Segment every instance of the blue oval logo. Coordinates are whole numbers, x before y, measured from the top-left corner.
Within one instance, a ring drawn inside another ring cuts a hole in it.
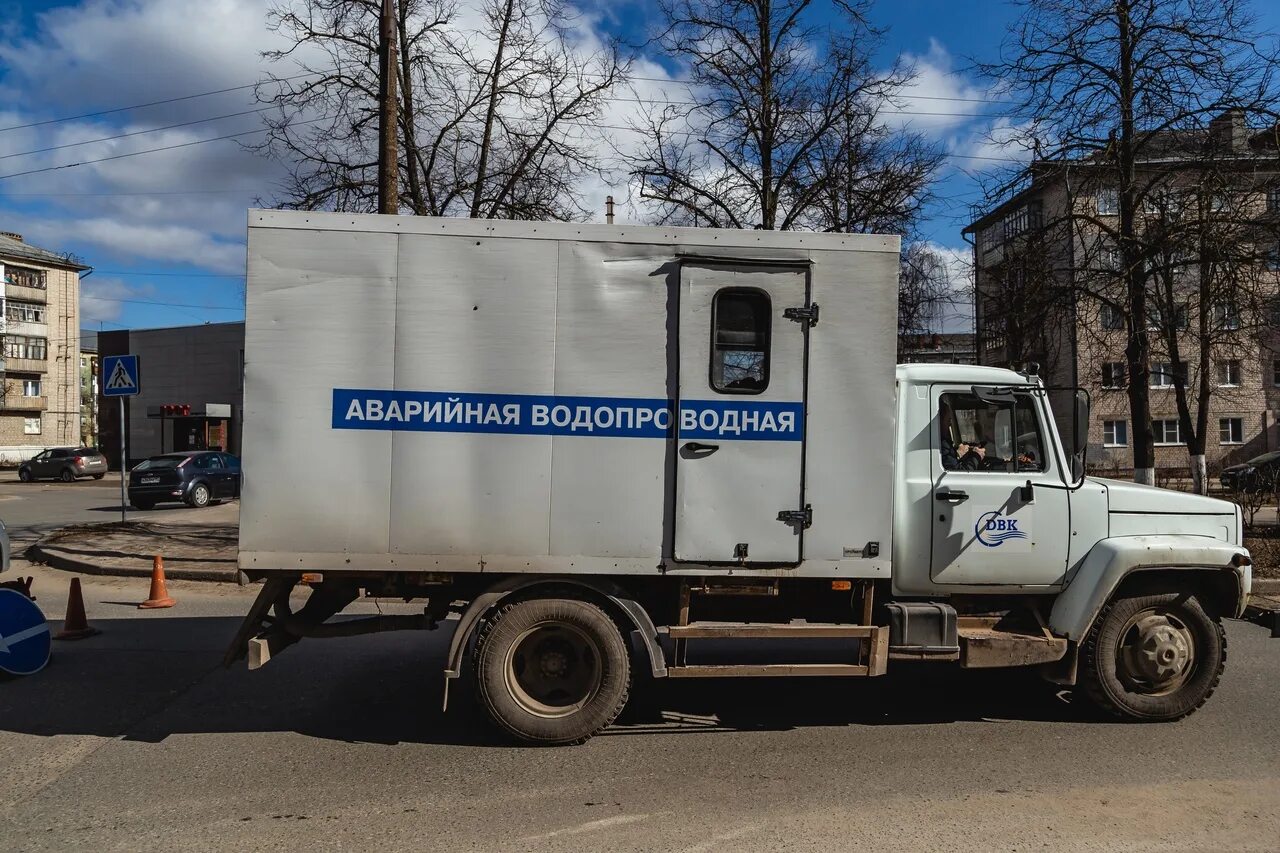
[[[996,510],[982,514],[975,524],[974,531],[977,541],[987,547],[997,547],[1007,541],[1028,538],[1027,532],[1018,529],[1018,520],[1001,515],[1000,511]]]

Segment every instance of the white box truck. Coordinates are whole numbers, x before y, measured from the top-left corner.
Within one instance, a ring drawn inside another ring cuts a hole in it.
[[[249,222],[240,568],[264,587],[227,654],[258,667],[298,639],[453,624],[445,677],[468,674],[493,721],[518,738],[547,744],[583,741],[615,720],[637,679],[746,676],[878,676],[897,660],[957,661],[964,667],[1039,666],[1051,681],[1080,687],[1107,712],[1136,720],[1175,720],[1197,709],[1216,687],[1226,658],[1222,619],[1242,615],[1250,593],[1251,565],[1235,504],[1083,475],[1087,398],[1073,389],[1049,389],[1034,372],[975,366],[895,363],[898,237],[448,219],[253,210]],[[360,595],[424,601],[421,615],[332,620]],[[312,588],[305,606],[293,611],[289,592],[300,583]]]

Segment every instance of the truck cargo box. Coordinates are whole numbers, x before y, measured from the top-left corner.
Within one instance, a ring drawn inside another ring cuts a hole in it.
[[[516,222],[254,210],[249,212],[240,566],[255,571],[344,570],[435,572],[669,573],[887,577],[890,570],[898,237]]]

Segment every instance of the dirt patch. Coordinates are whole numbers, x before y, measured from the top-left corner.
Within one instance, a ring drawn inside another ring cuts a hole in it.
[[[1244,545],[1249,551],[1254,561],[1253,574],[1255,578],[1280,578],[1280,526],[1257,527],[1245,531]]]

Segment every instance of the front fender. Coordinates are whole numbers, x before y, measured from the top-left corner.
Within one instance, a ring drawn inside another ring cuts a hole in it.
[[[1237,617],[1243,613],[1251,587],[1251,571],[1246,548],[1203,536],[1168,534],[1110,538],[1099,541],[1089,552],[1065,589],[1054,601],[1049,622],[1050,630],[1079,643],[1085,638],[1098,614],[1125,578],[1136,572],[1156,571],[1198,571],[1229,572],[1233,574],[1237,591],[1234,609],[1229,615]],[[1233,565],[1237,557],[1244,557],[1244,565]]]

